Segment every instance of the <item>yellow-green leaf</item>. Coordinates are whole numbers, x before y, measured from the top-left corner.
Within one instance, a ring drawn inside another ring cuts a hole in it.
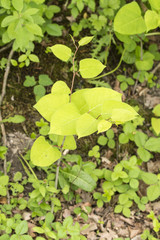
[[[100,133],[108,130],[112,125],[110,122],[103,119],[104,120],[101,120],[98,124],[98,133]]]
[[[152,112],[153,112],[155,116],[160,117],[160,104],[159,104],[155,106]]]
[[[63,146],[63,149],[75,150],[77,148],[75,138],[74,140],[74,136],[70,135],[72,136],[66,136],[65,139]],[[58,146],[61,146],[63,142],[64,136],[58,136]]]
[[[48,121],[51,121],[51,116],[52,118],[53,113],[63,105],[69,102],[69,98],[68,94],[47,94],[38,101],[34,106],[39,113]]]
[[[61,157],[61,153],[60,152],[57,148],[53,147],[47,142],[43,136],[40,136],[34,143],[31,149],[31,159],[32,163],[36,166],[44,167],[49,166],[59,159]]]
[[[145,13],[144,19],[145,17],[145,23],[147,28],[147,32],[152,29],[156,29],[158,27],[159,23],[159,16],[155,11],[147,10]]]
[[[102,114],[103,118],[107,119],[110,118],[113,120],[111,121],[116,121],[116,123],[121,123],[132,120],[133,119],[138,115],[136,111],[129,105],[125,103],[119,101],[109,100],[110,101],[105,101],[102,108]]]
[[[80,66],[79,70],[82,77],[85,78],[93,78],[100,74],[106,66],[104,65],[98,60],[90,58],[87,58],[80,61]]]
[[[78,42],[79,46],[83,46],[89,44],[87,43],[91,42],[94,36],[90,36],[82,38],[82,39]]]
[[[51,47],[50,48],[54,55],[61,60],[65,62],[66,62],[70,59],[72,52],[70,48],[62,44],[57,44]]]
[[[51,93],[55,93],[64,94],[62,93],[70,94],[71,91],[70,90],[66,83],[63,81],[56,81],[58,82],[54,83],[53,87],[52,85]]]
[[[121,124],[134,119],[135,119],[137,115],[136,111],[135,113],[132,111],[124,109],[115,109],[112,111],[112,115],[111,117],[112,121],[118,124]]]
[[[145,22],[142,16],[141,15],[141,10],[138,4],[135,1],[127,4],[126,4],[121,8],[120,9],[115,17],[114,22],[114,30],[119,33],[126,35],[131,35],[138,34],[142,33],[146,31],[146,27]]]
[[[151,122],[153,129],[158,136],[160,133],[160,119],[156,118],[151,118]]]
[[[77,108],[74,103],[70,103],[66,104],[57,110],[52,116],[51,120],[50,133],[48,134],[54,134],[66,136],[68,135],[72,135],[76,134],[76,122],[77,120],[80,116],[80,114]]]
[[[97,128],[98,120],[91,116],[90,114],[86,113],[82,115],[81,115],[78,120],[76,126],[76,131],[79,138],[82,137],[90,135],[96,131],[97,131]]]

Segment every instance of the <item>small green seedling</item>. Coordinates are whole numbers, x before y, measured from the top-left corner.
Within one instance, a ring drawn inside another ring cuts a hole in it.
[[[26,78],[23,84],[26,87],[34,87],[33,90],[33,91],[35,95],[36,101],[37,101],[42,97],[45,95],[46,91],[45,87],[49,86],[53,84],[53,81],[48,77],[49,76],[45,74],[41,74],[40,76],[39,74],[39,79],[37,83],[35,79],[32,75],[32,77],[28,76],[26,76]]]
[[[120,83],[121,83],[120,86],[121,90],[124,91],[129,87],[127,86],[131,86],[134,85],[134,80],[131,78],[130,77],[128,78],[124,75],[118,75],[117,78]]]
[[[88,215],[91,211],[91,208],[87,206],[86,205],[84,210],[83,211],[80,207],[76,207],[74,210],[74,213],[84,219],[85,223],[88,219]]]
[[[114,149],[115,145],[114,136],[114,131],[112,129],[108,129],[110,130],[106,131],[106,136],[102,136],[98,137],[97,143],[102,146],[108,145],[109,148]]]

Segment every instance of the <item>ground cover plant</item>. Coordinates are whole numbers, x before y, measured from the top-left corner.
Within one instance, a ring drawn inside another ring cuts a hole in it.
[[[160,209],[159,205],[160,193],[160,132],[159,123],[160,111],[159,54],[158,35],[160,3],[156,0],[140,1],[122,1],[118,0],[110,1],[81,0],[77,1],[45,1],[21,0],[5,1],[1,0],[1,32],[2,58],[0,64],[1,68],[4,72],[0,102],[0,117],[2,141],[0,149],[1,164],[0,169],[0,240],[19,239],[29,240],[60,239],[69,239],[73,240],[84,239],[130,240],[145,239],[153,240],[160,239]],[[7,59],[4,52],[11,49]],[[68,26],[65,19],[69,21]]]

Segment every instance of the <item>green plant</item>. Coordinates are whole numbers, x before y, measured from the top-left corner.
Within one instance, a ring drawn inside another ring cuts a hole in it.
[[[76,240],[76,239],[85,240],[86,238],[80,234],[80,231],[84,229],[83,228],[81,229],[79,224],[77,221],[73,226],[73,220],[71,216],[66,218],[63,222],[62,224],[59,222],[55,222],[53,223],[54,218],[53,214],[49,213],[46,216],[45,221],[42,226],[43,227],[34,227],[34,231],[40,234],[46,234],[44,235],[52,239],[56,239],[58,240],[63,238],[67,239]],[[69,237],[70,235],[70,239]]]
[[[152,112],[154,112],[152,113],[156,116],[151,118],[151,125],[153,129],[157,136],[158,135],[160,134],[160,118],[155,118],[155,117],[160,117],[160,104],[159,104],[155,106]]]
[[[149,232],[151,231],[147,229],[145,230],[144,231],[142,235],[141,234],[141,239],[144,240],[148,240],[146,239],[151,240],[158,240],[159,238],[159,233],[158,235],[160,228],[160,223],[158,219],[159,218],[156,218],[154,213],[152,210],[149,215],[147,217],[151,219],[152,219],[153,225],[153,229],[157,236],[157,238],[156,238]]]
[[[36,81],[34,77],[26,76],[26,78],[23,84],[26,87],[34,87],[33,91],[35,95],[36,101],[37,101],[42,97],[45,95],[46,91],[45,87],[49,86],[53,84],[53,81],[47,76],[49,75],[43,74],[39,75],[39,77],[38,84]]]
[[[2,32],[1,33],[2,43],[5,44],[13,41],[13,50],[20,50],[23,52],[30,51],[34,51],[34,46],[33,42],[36,41],[40,42],[45,32],[53,36],[61,36],[62,32],[61,31],[61,27],[57,24],[52,24],[51,20],[55,13],[59,12],[60,8],[56,5],[52,5],[48,6],[44,4],[44,0],[34,1],[36,0],[18,0],[8,1],[10,0],[5,1],[1,0],[0,4],[1,8],[1,12],[2,16],[1,21]],[[30,55],[29,58],[31,61],[35,61],[35,56]],[[28,54],[24,56],[22,54],[21,58],[25,58],[27,59]]]
[[[78,207],[74,208],[74,213],[83,219],[85,220],[83,221],[87,221],[88,219],[88,215],[91,211],[91,208],[87,206],[86,205],[83,211],[80,207]]]
[[[103,146],[108,145],[109,148],[114,149],[115,147],[114,135],[114,131],[111,129],[110,129],[106,131],[106,137],[104,136],[99,136],[97,142],[99,145]]]
[[[134,80],[131,78],[130,77],[128,78],[124,75],[118,75],[117,78],[120,83],[121,81],[120,87],[122,91],[125,91],[128,87],[128,85],[132,85],[130,86],[134,85]]]

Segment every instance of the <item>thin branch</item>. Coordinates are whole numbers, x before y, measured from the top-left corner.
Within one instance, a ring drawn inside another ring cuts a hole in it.
[[[124,48],[122,55],[118,64],[117,67],[109,72],[94,78],[92,79],[95,80],[105,76],[109,75],[115,72],[120,66],[122,62],[125,51],[125,50]]]
[[[3,77],[2,92],[0,98],[0,121],[4,120],[2,118],[2,116],[1,108],[3,101],[4,97],[6,93],[6,87],[9,73],[10,69],[10,62],[12,57],[14,53],[13,49],[11,49],[11,50],[8,57],[7,64],[5,71],[4,78]],[[2,135],[3,145],[6,146],[7,146],[7,140],[6,136],[5,127],[3,123],[1,125]],[[4,163],[4,174],[7,175],[7,160],[5,156]],[[10,199],[9,192],[7,189],[7,194],[8,204],[10,203]]]
[[[154,75],[156,72],[160,67],[160,63],[158,63],[158,65],[150,72]]]
[[[71,98],[73,90],[76,73],[75,68],[75,59],[77,52],[79,48],[79,46],[77,47],[74,41],[74,39],[72,39],[75,46],[76,50],[73,57],[72,61],[73,65],[73,74],[71,87],[70,91],[71,90],[70,98],[70,102],[71,102]]]
[[[0,49],[0,53],[6,50],[11,47],[13,43],[12,42],[8,44],[7,45]]]
[[[6,93],[6,87],[9,73],[10,69],[10,62],[12,57],[14,53],[13,49],[11,49],[11,50],[8,57],[7,64],[5,71],[4,78],[3,78],[2,93],[0,97],[0,107],[1,107],[3,100],[4,97]]]
[[[61,151],[61,157],[58,159],[57,163],[56,174],[55,185],[56,190],[58,186],[59,171],[60,167],[60,165],[63,155],[63,148],[64,142],[66,137],[64,136],[62,143],[60,153]],[[51,213],[53,213],[54,209],[54,204],[52,200]],[[55,197],[55,194],[53,194],[53,197]]]

